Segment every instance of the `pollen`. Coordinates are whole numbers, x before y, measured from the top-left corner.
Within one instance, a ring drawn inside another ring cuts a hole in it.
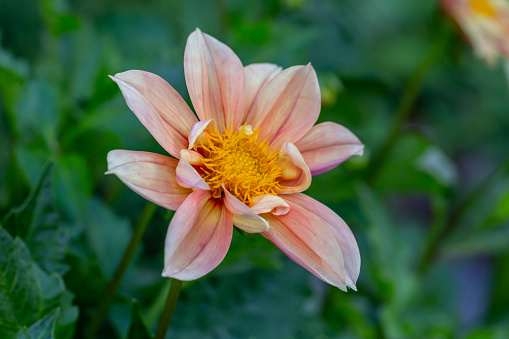
[[[284,187],[278,183],[278,179],[282,173],[283,167],[280,163],[279,156],[279,149],[271,150],[267,140],[258,141],[259,130],[252,131],[250,127],[245,125],[235,132],[232,127],[221,134],[217,132],[210,132],[197,146],[198,150],[204,157],[201,168],[202,176],[209,186],[214,198],[220,198],[224,195],[223,190],[223,185],[230,193],[249,206],[254,205],[253,198],[260,195],[276,195],[276,190],[283,191]]]
[[[471,6],[473,11],[481,15],[483,15],[492,17],[496,16],[496,12],[495,9],[492,4],[488,3],[490,2],[486,0],[469,0]]]

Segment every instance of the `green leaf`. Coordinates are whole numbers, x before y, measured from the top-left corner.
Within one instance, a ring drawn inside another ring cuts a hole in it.
[[[30,250],[32,258],[44,269],[49,272],[57,271],[61,274],[66,273],[67,267],[62,261],[65,255],[69,241],[69,234],[68,230],[60,225],[59,220],[59,215],[55,206],[52,188],[52,171],[53,165],[48,162],[44,167],[38,181],[22,205],[10,211],[1,222],[10,233],[23,239]]]
[[[90,200],[87,210],[87,233],[90,244],[98,261],[102,271],[106,277],[111,278],[129,241],[132,232],[129,221],[117,215],[101,200],[95,198]]]
[[[12,54],[0,48],[0,95],[8,113],[10,118],[14,120],[16,117],[13,112],[15,102],[18,96],[24,82],[28,74],[28,64],[24,61],[16,59]]]
[[[14,239],[2,228],[0,228],[0,331],[0,337],[5,338],[13,337],[23,326],[30,325],[36,321],[41,310],[43,296],[38,284],[37,277],[33,269],[32,262],[29,251],[23,242],[18,238]]]
[[[454,239],[450,241],[443,251],[443,254],[449,257],[454,257],[473,256],[494,254],[509,250],[507,246],[509,242],[509,224],[505,224],[492,229],[486,230],[472,231],[461,236],[461,238]]]
[[[141,308],[139,302],[134,298],[131,303],[131,322],[127,337],[127,339],[149,339],[153,338],[153,336],[143,317],[141,312]]]
[[[27,247],[20,238],[13,239],[9,233],[0,227],[0,338],[10,338],[17,334],[22,328],[31,326],[46,315],[59,309],[55,330],[59,338],[72,338],[78,315],[78,308],[72,305],[73,296],[66,288],[60,275],[55,272],[48,274],[33,261]],[[41,321],[40,326],[33,328],[43,328]],[[24,335],[30,334],[30,328]],[[31,338],[35,336],[27,336]]]
[[[37,322],[32,325],[29,329],[22,329],[18,335],[18,339],[55,339],[55,333],[56,321],[58,317],[59,313],[59,309],[55,309]]]
[[[30,140],[37,136],[43,137],[49,149],[56,149],[57,139],[56,133],[60,118],[60,107],[59,94],[57,88],[53,85],[43,80],[33,79],[25,83],[16,105],[16,122],[17,132],[21,139]]]
[[[392,151],[387,157],[377,179],[376,189],[386,191],[398,190],[409,191],[436,192],[440,192],[454,184],[457,178],[457,173],[451,161],[440,148],[425,137],[418,134],[413,133],[401,136],[396,143]]]

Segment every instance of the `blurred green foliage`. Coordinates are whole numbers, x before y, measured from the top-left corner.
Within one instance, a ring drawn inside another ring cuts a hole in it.
[[[311,62],[318,73],[323,96],[320,121],[337,121],[354,131],[366,145],[366,155],[354,158],[332,171],[315,177],[307,193],[335,210],[351,226],[361,249],[362,265],[357,292],[343,292],[326,285],[287,258],[262,237],[247,238],[237,232],[225,261],[208,276],[184,286],[168,336],[180,338],[509,338],[509,153],[509,88],[501,66],[488,67],[477,58],[436,1],[374,0],[151,1],[1,0],[0,19],[0,338],[82,338],[128,242],[134,225],[144,207],[144,200],[111,176],[105,176],[107,151],[118,148],[165,153],[129,110],[115,84],[106,76],[130,69],[141,69],[161,75],[188,101],[182,64],[186,37],[197,27],[230,45],[244,63],[271,62],[285,67]],[[99,335],[104,338],[150,338],[163,308],[169,282],[161,277],[164,237],[172,213],[159,208],[114,301]],[[393,131],[399,103],[431,50],[440,51],[422,76],[405,120],[397,128],[393,146],[384,148]]]

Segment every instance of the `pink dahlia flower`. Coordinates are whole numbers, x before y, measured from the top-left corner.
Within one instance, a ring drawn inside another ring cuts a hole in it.
[[[147,152],[113,150],[108,155],[108,172],[116,175],[136,193],[167,209],[176,210],[166,235],[163,276],[184,280],[198,279],[213,269],[224,259],[231,242],[234,225],[245,232],[260,233],[296,262],[324,281],[346,291],[346,285],[354,289],[360,267],[360,255],[354,236],[343,220],[326,206],[301,193],[310,186],[312,176],[332,169],[353,155],[362,154],[363,146],[356,136],[343,126],[330,122],[314,125],[320,113],[320,93],[316,74],[311,65],[293,67],[283,70],[274,64],[254,64],[244,67],[233,51],[222,43],[197,29],[188,39],[184,59],[185,76],[189,94],[199,120],[176,91],[159,76],[147,72],[131,70],[111,77],[119,86],[129,107],[164,149],[175,158]]]
[[[443,5],[447,11],[459,25],[472,44],[476,54],[490,64],[493,64],[500,57],[509,61],[509,3],[505,0],[442,0]]]

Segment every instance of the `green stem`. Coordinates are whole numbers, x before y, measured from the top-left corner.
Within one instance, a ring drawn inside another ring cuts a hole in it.
[[[449,216],[446,222],[437,225],[437,229],[432,233],[426,246],[420,263],[418,267],[418,272],[421,274],[427,273],[426,272],[437,255],[438,250],[445,239],[460,225],[465,213],[470,210],[471,206],[475,205],[498,180],[499,177],[509,171],[509,161],[505,161],[502,165],[498,167],[488,176],[479,185]]]
[[[395,118],[387,138],[375,156],[367,174],[367,179],[368,184],[373,185],[385,159],[389,156],[399,136],[402,126],[408,119],[412,111],[412,109],[417,99],[426,76],[431,68],[443,54],[444,48],[449,40],[451,34],[449,30],[446,30],[428,52],[423,59],[421,63],[412,75],[407,84],[404,91],[400,102],[395,113]]]
[[[135,227],[130,241],[113,276],[106,289],[104,297],[100,305],[94,314],[89,329],[89,338],[96,338],[100,326],[107,312],[119,286],[126,271],[142,239],[147,227],[153,216],[158,206],[148,201]]]
[[[173,278],[171,285],[163,312],[162,312],[159,324],[155,335],[155,339],[163,339],[165,336],[168,328],[171,322],[172,316],[179,296],[182,285],[182,281]]]

